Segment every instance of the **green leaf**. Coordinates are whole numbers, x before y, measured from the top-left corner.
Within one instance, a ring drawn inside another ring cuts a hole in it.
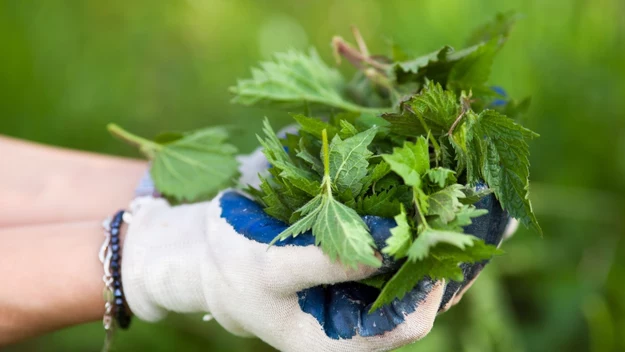
[[[367,175],[362,179],[363,186],[360,195],[362,195],[366,192],[377,182],[387,175],[388,175],[391,170],[389,165],[383,160],[374,166],[370,165],[368,169]]]
[[[529,196],[529,149],[527,141],[539,135],[519,125],[507,117],[492,110],[484,110],[479,116],[474,128],[485,151],[485,156],[483,162],[482,173],[486,182],[494,191],[503,208],[508,211],[510,215],[520,220],[524,225],[532,228],[541,233],[541,229],[533,212]]]
[[[320,175],[324,174],[323,173],[323,165],[319,158],[310,153],[305,145],[304,138],[300,139],[298,154],[297,152],[296,156],[305,161],[310,165],[312,169]]]
[[[399,188],[394,188],[389,190],[380,192],[370,195],[358,200],[356,203],[356,208],[361,215],[371,215],[389,218],[398,214],[400,210],[400,202],[396,197],[396,193]]]
[[[342,142],[337,135],[333,141],[335,147],[333,156],[328,145],[326,130],[322,130],[322,156],[324,167],[324,171],[322,188],[318,190],[318,195],[297,211],[304,216],[277,236],[271,243],[295,236],[312,228],[312,232],[315,238],[315,243],[333,260],[339,259],[344,265],[355,268],[360,263],[376,267],[381,266],[381,262],[375,255],[375,244],[365,223],[355,210],[343,204],[335,199],[332,193],[333,187],[332,183],[331,170],[333,170],[337,180],[343,177],[345,182],[356,179],[359,167],[355,167],[357,161],[353,159],[352,154],[365,154],[366,147],[375,135],[375,129],[371,129]],[[334,167],[330,164],[334,157]],[[350,188],[346,187],[347,192],[351,192]],[[368,165],[364,165],[365,172]]]
[[[440,167],[436,167],[427,171],[425,175],[431,183],[435,184],[439,187],[442,188],[449,184],[456,183],[455,171],[449,169]]]
[[[374,252],[375,244],[373,239],[369,233],[367,226],[359,215],[355,211],[331,197],[324,195],[322,201],[319,211],[313,226],[313,232],[316,244],[321,246],[322,250],[333,260],[338,258],[345,266],[356,268],[359,263],[375,267],[381,266],[380,260],[376,257]]]
[[[456,215],[456,211],[462,207],[462,204],[459,199],[464,197],[465,195],[462,191],[463,186],[458,184],[453,184],[443,189],[428,196],[428,210],[427,215],[437,215],[441,221],[445,224],[453,220]]]
[[[520,16],[515,11],[511,11],[504,13],[498,13],[492,22],[487,23],[473,31],[467,40],[467,46],[469,46],[489,41],[495,38],[501,37],[503,40],[507,39],[512,28]]]
[[[238,163],[235,158],[236,148],[229,144],[225,143],[228,135],[225,129],[217,127],[204,129],[167,139],[165,143],[154,142],[134,135],[111,123],[108,128],[112,134],[139,148],[152,162],[150,173],[157,189],[161,193],[175,200],[191,202],[210,198],[223,189],[235,184],[239,174],[238,169]]]
[[[439,260],[434,257],[428,257],[421,261],[415,261],[407,260],[398,271],[384,286],[382,290],[370,309],[369,314],[385,305],[390,304],[395,299],[401,299],[409,292],[414,289],[417,284],[427,276],[434,280],[437,278],[453,278],[460,282],[463,278],[462,270],[458,267],[458,263],[452,260]]]
[[[302,109],[310,105],[328,108],[336,108],[349,111],[378,111],[376,110],[357,105],[347,100],[344,96],[345,82],[338,71],[327,66],[321,59],[315,50],[311,50],[306,54],[292,50],[285,53],[276,53],[274,61],[262,62],[260,68],[252,69],[252,78],[238,81],[237,85],[230,90],[236,95],[232,101],[244,105],[262,105],[277,106],[289,109],[298,108]]]
[[[292,209],[289,208],[282,200],[281,194],[274,189],[266,178],[261,178],[260,189],[263,195],[260,199],[264,205],[264,211],[268,214],[274,217],[287,223],[289,222],[290,213],[292,213]]]
[[[420,178],[429,168],[429,153],[427,140],[422,136],[417,139],[416,143],[406,142],[402,148],[394,148],[392,154],[383,154],[382,157],[390,166],[392,171],[401,176],[406,184],[412,186],[419,186],[421,182]]]
[[[324,129],[326,130],[330,139],[334,137],[338,132],[337,128],[317,118],[306,117],[306,116],[300,114],[293,117],[297,122],[300,126],[300,130],[304,131],[309,133],[318,139],[321,139],[321,134]]]
[[[412,233],[411,229],[404,206],[401,205],[399,214],[394,218],[397,224],[397,226],[390,230],[391,236],[386,241],[387,246],[382,249],[383,253],[391,255],[397,260],[405,257],[412,243]]]
[[[459,115],[460,107],[456,94],[450,90],[444,90],[440,84],[429,80],[420,93],[413,96],[401,104],[399,112],[383,114],[382,117],[390,123],[390,128],[391,132],[403,136],[416,136],[426,134],[431,131],[435,135],[440,135],[448,131],[452,124]]]
[[[384,273],[386,274],[381,274],[358,281],[359,283],[379,289],[382,289],[385,283],[392,277],[392,273]]]
[[[270,242],[269,247],[277,242],[284,240],[290,237],[295,237],[312,229],[314,224],[318,221],[318,216],[322,210],[320,206],[323,201],[322,196],[318,195],[300,209],[300,212],[306,215],[283,231],[279,234]]]
[[[413,97],[410,102],[410,105],[415,114],[425,120],[429,127],[434,126],[441,130],[446,131],[450,128],[452,124],[459,114],[460,108],[456,94],[450,90],[444,90],[440,84],[429,81],[420,94]]]
[[[440,49],[431,53],[409,60],[394,63],[396,64],[392,68],[397,78],[398,82],[402,83],[402,82],[406,81],[405,76],[410,73],[417,75],[422,70],[426,69],[429,65],[435,62],[442,62],[446,61],[447,57],[454,50],[449,46],[445,46]]]
[[[462,249],[473,244],[473,241],[477,239],[476,237],[458,232],[434,229],[435,228],[424,227],[422,231],[420,231],[417,237],[413,242],[408,252],[408,256],[410,260],[421,260],[425,258],[429,255],[430,249],[440,243],[447,243]]]
[[[462,189],[462,191],[465,195],[465,197],[459,200],[464,204],[473,204],[477,202],[485,196],[489,194],[493,193],[493,190],[489,188],[483,188],[477,191],[475,187],[466,187]]]
[[[460,282],[464,280],[464,276],[462,271],[458,265],[461,263],[473,263],[492,258],[492,256],[502,254],[502,251],[493,246],[487,245],[481,240],[475,239],[470,247],[462,249],[456,246],[445,243],[440,243],[431,250],[431,255],[421,260],[416,261],[408,260],[404,263],[397,273],[385,284],[380,294],[372,306],[369,312],[370,313],[383,306],[391,303],[395,298],[400,299],[417,286],[420,281],[426,278],[433,280],[450,280]]]
[[[463,204],[456,212],[454,219],[444,224],[439,218],[435,219],[429,221],[429,224],[434,228],[442,229],[450,231],[463,232],[463,227],[467,226],[472,224],[472,218],[475,218],[484,215],[488,213],[488,211],[484,209],[478,209],[471,205],[465,205]]]
[[[308,170],[297,167],[291,160],[277,136],[265,118],[263,131],[266,137],[265,139],[258,137],[259,141],[263,147],[263,152],[267,159],[272,165],[280,170],[280,176],[289,180],[292,185],[312,196],[318,195],[320,187],[319,176]]]
[[[339,123],[341,128],[339,132],[340,137],[344,139],[347,138],[355,136],[358,132],[354,125],[345,120],[339,120]],[[329,138],[331,138],[330,136],[329,134]]]
[[[499,44],[498,40],[494,39],[481,45],[474,51],[462,59],[454,66],[450,72],[447,84],[447,88],[457,91],[472,91],[475,93],[491,95],[495,93],[488,87],[484,87],[489,78],[494,58],[497,53],[499,48]]]
[[[363,186],[362,179],[367,175],[368,159],[373,153],[367,148],[377,133],[377,129],[374,127],[342,141],[338,135],[334,137],[329,147],[329,159],[330,177],[334,185],[338,190],[341,193],[348,189],[351,191],[352,195],[359,194]]]

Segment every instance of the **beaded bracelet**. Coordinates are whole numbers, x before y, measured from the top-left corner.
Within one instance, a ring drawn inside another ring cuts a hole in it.
[[[102,279],[105,285],[103,295],[105,302],[105,313],[103,319],[103,325],[106,332],[106,337],[104,351],[109,349],[115,323],[122,329],[127,329],[131,321],[131,317],[127,309],[125,302],[121,278],[121,254],[120,229],[122,222],[130,223],[131,214],[120,209],[111,219],[105,220],[102,225],[104,229],[105,240],[100,249],[99,258],[103,265],[104,275]]]

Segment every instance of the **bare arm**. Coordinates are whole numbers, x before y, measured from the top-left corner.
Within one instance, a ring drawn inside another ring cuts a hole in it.
[[[104,311],[102,293],[104,285],[101,279],[103,273],[102,264],[98,261],[97,252],[104,238],[99,221],[33,226],[0,230],[0,275],[3,279],[3,283],[0,287],[0,347],[31,336],[73,325],[101,319]]]
[[[147,167],[144,161],[107,156],[40,145],[0,136],[0,203],[0,228],[19,226],[93,220],[97,220],[121,207],[127,205],[139,180]]]
[[[133,196],[133,190],[146,168],[145,162],[48,147],[0,137],[0,248],[0,339],[0,346],[31,336],[67,326],[101,319],[103,312],[102,288],[102,267],[97,257],[98,250],[104,238],[100,225],[102,220],[119,209],[126,207]]]

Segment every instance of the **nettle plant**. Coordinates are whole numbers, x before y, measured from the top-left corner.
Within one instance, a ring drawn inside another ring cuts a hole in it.
[[[538,135],[522,126],[514,119],[528,108],[529,99],[518,102],[503,97],[499,90],[487,84],[494,57],[505,42],[515,18],[514,14],[504,14],[472,33],[465,49],[457,51],[447,46],[425,56],[411,57],[395,46],[390,57],[371,55],[358,31],[354,30],[357,48],[336,36],[332,42],[337,61],[346,60],[358,70],[349,81],[323,61],[313,49],[307,53],[292,51],[275,55],[275,59],[253,69],[251,78],[239,81],[232,89],[235,104],[279,107],[295,113],[293,117],[299,128],[297,133],[278,137],[266,119],[264,123],[264,135],[258,139],[271,166],[258,189],[247,187],[246,191],[272,216],[291,225],[274,242],[311,231],[319,247],[332,258],[352,268],[360,264],[381,267],[376,251],[392,256],[401,266],[398,271],[364,281],[382,290],[372,310],[403,296],[425,277],[461,281],[464,275],[458,264],[482,261],[500,253],[498,249],[462,231],[473,219],[488,213],[472,205],[487,194],[493,193],[507,212],[527,226],[541,232],[529,199],[529,141]],[[174,202],[190,202],[208,199],[223,189],[236,184],[238,173],[234,147],[226,143],[227,129],[216,127],[188,133],[165,133],[150,141],[133,135],[113,125],[108,128],[116,135],[138,146],[152,161],[151,174],[159,191]],[[367,215],[394,218],[397,224],[383,248],[377,248],[366,224],[361,217]]]

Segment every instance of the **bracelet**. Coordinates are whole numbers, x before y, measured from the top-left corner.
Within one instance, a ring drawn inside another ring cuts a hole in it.
[[[99,258],[103,266],[104,274],[102,278],[105,285],[103,293],[103,297],[105,301],[105,312],[103,318],[103,325],[106,332],[106,337],[104,350],[108,350],[111,341],[115,323],[122,329],[127,329],[131,321],[131,316],[128,311],[124,297],[121,276],[121,256],[120,227],[123,222],[129,223],[131,218],[131,214],[122,210],[120,210],[111,218],[105,220],[102,225],[104,229],[105,239],[99,251]]]

